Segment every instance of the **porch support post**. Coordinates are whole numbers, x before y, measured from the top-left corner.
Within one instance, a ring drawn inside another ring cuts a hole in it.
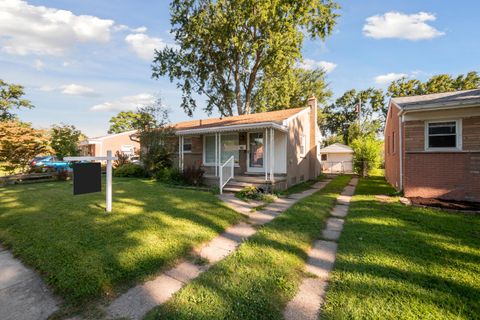
[[[181,168],[181,154],[182,146],[181,139],[182,141],[182,136],[178,136],[178,141],[179,139],[178,146],[179,146],[178,153],[178,167],[180,171]]]
[[[184,142],[184,137],[182,134],[181,139],[180,145],[181,155],[181,169],[183,172],[184,166],[184,152],[183,148]]]
[[[219,170],[222,163],[221,160],[221,152],[222,154],[221,147],[221,133],[218,133],[218,168]]]
[[[274,150],[274,130],[272,127],[270,130],[270,156],[271,154],[270,161],[270,179],[273,183],[274,181],[274,163],[275,159]]]
[[[264,147],[263,145],[264,151],[264,156],[263,163],[265,174],[265,181],[268,181],[268,171],[267,164],[269,163],[268,160],[269,156],[268,151],[268,129],[265,129],[264,138]]]
[[[215,133],[215,176],[218,176],[218,133]]]

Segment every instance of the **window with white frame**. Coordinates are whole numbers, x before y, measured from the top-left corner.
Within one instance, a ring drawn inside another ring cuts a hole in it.
[[[300,155],[305,157],[307,148],[306,143],[306,135],[300,135]]]
[[[459,121],[455,120],[450,121],[432,121],[426,122],[426,149],[460,149],[460,137],[461,131],[459,127]]]
[[[204,163],[207,164],[215,164],[215,140],[216,140],[214,135],[208,135],[204,137],[204,153],[203,151],[204,157]]]
[[[228,160],[232,156],[234,156],[235,163],[238,163],[239,159],[239,137],[237,133],[232,134],[223,134],[219,137],[221,146],[221,162],[223,163]],[[206,135],[204,138],[204,164],[209,165],[214,165],[215,163],[215,135]]]
[[[184,138],[183,141],[183,152],[188,153],[192,151],[192,138]]]

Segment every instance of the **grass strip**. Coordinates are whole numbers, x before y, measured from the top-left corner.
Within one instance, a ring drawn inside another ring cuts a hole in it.
[[[323,189],[300,201],[262,228],[253,236],[239,247],[237,251],[188,284],[167,303],[153,310],[147,315],[148,319],[281,319],[283,310],[289,300],[293,298],[301,281],[308,250],[314,239],[318,238],[337,197],[350,180],[349,176],[338,176]]]
[[[326,298],[322,319],[480,319],[480,216],[446,212],[438,210],[404,206],[398,203],[398,198],[393,197],[390,202],[380,201],[374,196],[380,194],[394,194],[393,190],[381,176],[365,179],[361,179],[350,207],[349,214],[339,244],[337,258]]]
[[[284,195],[287,196],[296,193],[300,193],[307,190],[311,188],[312,185],[324,179],[325,175],[324,174],[320,174],[317,178],[299,183],[291,187],[286,190],[279,192],[280,195]]]
[[[0,239],[20,259],[40,272],[51,286],[70,304],[78,305],[87,300],[101,296],[113,294],[120,289],[128,287],[151,276],[173,264],[177,259],[188,254],[192,248],[215,237],[227,227],[242,219],[241,215],[228,208],[212,193],[193,190],[173,189],[150,180],[114,178],[113,189],[113,213],[104,213],[105,193],[100,193],[72,196],[72,182],[58,182],[13,186],[0,188]]]

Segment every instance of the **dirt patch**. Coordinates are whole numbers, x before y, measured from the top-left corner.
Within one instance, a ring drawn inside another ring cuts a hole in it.
[[[413,197],[409,198],[409,199],[413,205],[417,205],[424,206],[439,208],[449,210],[465,211],[478,212],[480,213],[480,202],[477,202],[446,200],[430,198]]]

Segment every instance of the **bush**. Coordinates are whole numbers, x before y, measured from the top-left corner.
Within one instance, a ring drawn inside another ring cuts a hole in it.
[[[353,165],[355,172],[363,176],[369,175],[373,169],[378,169],[381,163],[382,159],[382,142],[376,139],[374,136],[370,135],[371,136],[366,136],[357,138],[352,141],[351,146],[354,151]]]
[[[273,194],[265,193],[264,189],[253,186],[247,186],[235,194],[236,197],[245,200],[258,200],[266,202],[274,202],[277,197]]]
[[[115,156],[118,159],[113,162],[113,166],[116,168],[120,167],[130,162],[129,160],[129,156],[126,154],[117,150],[115,154]]]
[[[136,177],[140,178],[141,177],[145,177],[145,171],[142,166],[135,164],[127,163],[115,169],[114,174],[115,177]]]
[[[156,172],[155,177],[158,181],[171,184],[183,184],[183,176],[181,172],[176,168],[164,168],[160,169]]]
[[[199,186],[203,184],[203,176],[205,172],[204,170],[199,167],[192,166],[185,169],[184,168],[183,175],[182,174],[183,179],[186,184],[195,186]]]

